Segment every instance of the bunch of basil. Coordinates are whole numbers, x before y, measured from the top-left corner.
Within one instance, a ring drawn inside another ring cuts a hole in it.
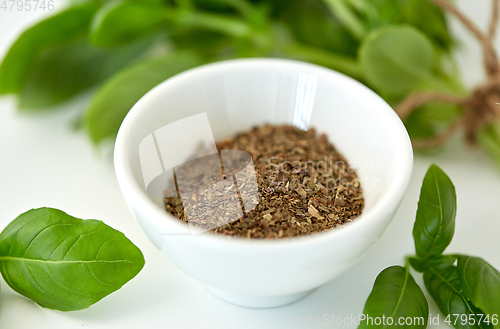
[[[204,63],[231,58],[255,56],[269,56],[299,59],[323,65],[347,74],[367,84],[394,105],[413,91],[431,90],[459,94],[464,93],[450,55],[453,44],[442,10],[427,0],[123,0],[105,1],[87,0],[73,3],[70,7],[26,30],[11,47],[0,66],[0,94],[17,94],[20,108],[26,110],[46,109],[88,90],[95,90],[81,121],[94,142],[114,137],[124,117],[135,102],[151,88],[172,75]],[[406,123],[411,135],[417,138],[433,137],[459,115],[460,110],[454,106],[431,104],[423,106],[409,117]]]
[[[455,189],[449,177],[437,165],[432,165],[425,176],[422,187],[413,232],[416,251],[416,256],[408,257],[406,267],[396,266],[390,267],[381,272],[375,281],[373,289],[367,300],[364,310],[366,318],[392,318],[384,325],[377,325],[374,320],[362,322],[359,328],[386,327],[388,322],[401,327],[400,318],[421,319],[420,323],[402,322],[404,327],[426,328],[429,316],[427,299],[409,271],[411,267],[423,274],[425,286],[441,311],[445,316],[443,320],[458,329],[500,329],[500,272],[481,258],[465,255],[442,255],[453,238],[455,228],[456,200]]]

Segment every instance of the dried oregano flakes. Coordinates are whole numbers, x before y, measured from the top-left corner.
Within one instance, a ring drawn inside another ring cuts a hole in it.
[[[186,210],[190,212],[194,205],[179,198],[165,197],[165,207],[168,212],[183,221],[203,223],[204,214],[213,213],[214,207],[209,205],[226,201],[231,207],[218,207],[226,212],[241,213],[238,219],[210,230],[212,233],[249,238],[268,239],[301,236],[334,228],[351,221],[361,214],[364,206],[363,192],[355,171],[328,140],[326,134],[317,134],[315,129],[304,130],[291,126],[262,125],[217,143],[218,152],[224,155],[224,150],[240,150],[248,152],[252,158],[257,185],[258,195],[254,195],[257,203],[249,213],[244,211],[248,197],[240,181],[239,191],[235,192],[229,185],[225,190],[207,189],[205,195],[193,195],[199,215],[195,217],[186,214]],[[187,170],[193,177],[183,178],[198,183],[202,181],[207,184],[212,176],[207,170],[213,167],[205,162],[205,166],[200,165],[198,170]],[[227,170],[228,164],[223,164],[222,169],[222,177],[226,180],[236,182],[232,174]],[[219,159],[206,158],[209,163]],[[234,187],[238,190],[238,183]],[[237,194],[239,202],[235,200]]]

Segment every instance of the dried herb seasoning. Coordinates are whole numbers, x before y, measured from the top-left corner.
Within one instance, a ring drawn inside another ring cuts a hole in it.
[[[216,143],[220,154],[224,150],[243,150],[251,155],[255,171],[258,193],[258,204],[247,214],[242,213],[236,221],[216,227],[210,231],[219,234],[249,238],[272,239],[305,235],[330,229],[351,221],[362,213],[364,202],[362,189],[354,169],[327,139],[325,134],[318,135],[314,129],[304,130],[291,126],[281,126],[263,125]],[[215,155],[202,158],[196,166],[196,170],[185,170],[186,175],[191,173],[197,184],[206,186],[214,182],[209,163],[219,161],[219,157]],[[192,209],[197,207],[178,198],[165,198],[166,210],[180,220],[187,222],[187,212],[191,212],[190,221],[204,221],[193,216]],[[235,194],[239,196],[239,205],[245,208],[240,194],[230,192],[232,184],[228,183],[227,189],[213,191],[206,201],[213,204],[224,202],[234,205]],[[227,163],[222,168],[224,179],[232,182]],[[217,207],[218,211],[238,212],[234,207]],[[183,173],[177,172],[178,181]],[[194,195],[194,201],[198,201]]]

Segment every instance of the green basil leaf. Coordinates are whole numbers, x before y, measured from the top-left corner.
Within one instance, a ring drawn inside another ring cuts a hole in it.
[[[192,51],[196,52],[200,56],[204,58],[210,59],[218,57],[222,55],[229,49],[231,49],[233,40],[228,36],[222,33],[214,31],[202,29],[203,28],[192,28],[188,29],[176,29],[170,32],[170,40],[178,49]]]
[[[91,30],[89,38],[92,43],[99,46],[117,46],[125,44],[150,33],[159,27],[164,17],[161,6],[152,4],[129,1],[114,1],[105,5],[98,11],[93,20],[91,26]]]
[[[341,23],[351,34],[352,36],[358,40],[362,40],[365,36],[367,32],[364,20],[359,14],[356,9],[357,6],[348,0],[323,0],[323,1],[330,11]]]
[[[435,102],[431,102],[421,106],[413,111],[405,120],[405,125],[411,138],[414,139],[426,139],[434,137],[448,127],[458,119],[462,113],[462,109],[459,107],[452,104],[446,104]]]
[[[429,139],[436,136],[438,132],[433,123],[432,119],[427,116],[427,112],[423,107],[419,107],[412,111],[405,120],[404,123],[409,135],[412,140],[416,140]]]
[[[329,13],[328,9],[322,1],[307,1],[305,2],[295,2],[289,6],[286,12],[284,13],[283,18],[295,38],[302,43],[313,46],[320,47],[324,49],[354,57],[356,56],[359,43],[338,21],[334,16]]]
[[[192,0],[192,1],[195,5],[195,6],[201,10],[206,11],[217,13],[236,13],[235,9],[234,8],[231,4],[223,0]]]
[[[83,5],[70,8],[47,19],[24,31],[11,47],[7,53],[0,67],[0,94],[11,93],[19,93],[24,85],[33,66],[36,60],[42,51],[71,42],[77,39],[84,37],[88,32],[90,22],[92,17],[99,7],[98,2],[90,2]]]
[[[458,255],[458,273],[464,294],[472,303],[492,317],[500,317],[500,272],[487,262],[481,258],[462,255]],[[492,324],[494,328],[500,328],[500,324],[498,321]]]
[[[280,19],[289,6],[297,2],[303,2],[303,0],[250,0],[249,2],[257,5],[263,8],[269,8],[270,13],[272,18],[275,18]]]
[[[428,265],[428,259],[424,259],[416,257],[409,257],[408,260],[410,264],[414,269],[420,273],[422,273],[427,269]]]
[[[444,12],[440,7],[428,0],[397,0],[405,19],[406,22],[416,27],[426,34],[433,42],[436,45],[441,49],[448,52],[454,44],[449,29]]]
[[[192,53],[186,52],[181,52],[150,59],[139,62],[115,75],[99,88],[93,97],[87,110],[86,111],[84,121],[88,132],[93,141],[97,143],[107,137],[115,136],[123,120],[130,109],[145,93],[158,84],[168,78],[185,70],[202,64],[202,62],[197,56]]]
[[[19,96],[19,107],[26,109],[36,109],[49,107],[72,97],[103,81],[124,67],[141,54],[149,44],[150,40],[141,40],[119,48],[107,49],[91,46],[82,38],[70,44],[50,49],[43,53],[34,64],[28,79]]]
[[[429,262],[429,265],[424,273],[424,280],[427,290],[434,300],[443,314],[450,317],[451,322],[456,329],[469,329],[492,328],[486,322],[480,321],[483,319],[477,314],[483,314],[483,312],[477,309],[472,303],[467,300],[462,291],[462,287],[458,276],[457,269],[454,265],[456,258],[455,256],[441,256]],[[462,316],[466,316],[466,321],[462,321]],[[460,318],[456,319],[458,315]]]
[[[424,178],[421,190],[415,222],[413,230],[413,234],[417,256],[423,258],[441,255],[453,238],[455,228],[456,206],[456,199],[455,188],[449,177],[437,165],[433,164],[428,170]]]
[[[429,40],[423,33],[413,27],[407,26],[388,26],[376,30],[363,40],[359,53],[359,59],[362,67],[367,79],[378,91],[388,94],[405,94],[426,83],[428,80],[432,80],[432,70],[435,64],[436,58],[432,43]]]
[[[120,288],[139,273],[145,263],[141,251],[121,233],[97,220],[84,220],[73,217],[59,210],[50,208],[39,208],[23,213],[8,225],[0,235],[0,271],[7,284],[17,292],[33,300],[44,307],[64,311],[80,310],[88,307]]]
[[[368,30],[371,31],[383,26],[400,24],[405,23],[404,16],[399,5],[402,0],[373,0],[369,1],[360,1],[357,7],[363,17]],[[350,0],[354,6],[358,2]],[[364,7],[360,7],[362,3]]]
[[[384,317],[392,319],[394,325],[403,328],[409,327],[414,328],[426,328],[428,317],[428,303],[422,291],[410,273],[409,268],[405,268],[398,266],[393,266],[386,269],[379,274],[374,284],[373,289],[366,302],[363,313],[368,318]],[[386,325],[377,325],[373,322],[366,320],[360,322],[359,328],[391,327],[387,321],[392,321],[386,319]],[[411,317],[414,322],[412,325],[397,325],[400,317],[404,318]]]
[[[445,51],[449,50],[453,44],[447,24],[444,11],[429,0],[375,0],[367,1],[349,0],[352,5],[358,10],[358,14],[362,16],[368,30],[372,31],[377,28],[389,25],[404,24],[409,24],[417,28],[429,37],[435,46]]]

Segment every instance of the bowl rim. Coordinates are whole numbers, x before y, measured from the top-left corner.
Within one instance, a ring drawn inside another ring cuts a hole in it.
[[[271,58],[246,58],[225,60],[203,65],[184,71],[165,80],[153,88],[144,95],[134,105],[123,120],[116,138],[114,149],[114,164],[116,176],[121,190],[127,202],[130,198],[134,199],[133,205],[146,215],[149,221],[153,221],[157,227],[164,227],[165,223],[176,226],[179,230],[189,232],[187,225],[160,208],[139,186],[133,176],[131,167],[128,160],[127,138],[134,127],[135,119],[139,117],[144,108],[142,105],[145,99],[149,98],[161,89],[168,88],[179,80],[193,78],[201,74],[222,70],[232,66],[237,70],[255,66],[284,69],[290,68],[295,70],[301,69],[341,81],[341,85],[347,89],[354,88],[365,97],[370,97],[376,101],[372,109],[382,112],[390,120],[394,121],[391,127],[397,137],[399,149],[397,170],[391,183],[384,195],[374,205],[368,212],[364,212],[355,220],[332,229],[297,237],[278,239],[249,239],[237,237],[229,237],[218,234],[209,234],[191,235],[201,244],[218,248],[261,249],[269,250],[296,247],[302,248],[310,245],[315,246],[329,240],[336,239],[353,231],[362,229],[368,221],[389,216],[398,206],[409,184],[413,167],[413,151],[411,141],[404,125],[394,110],[380,96],[363,84],[348,76],[328,68],[313,64],[295,60]]]

